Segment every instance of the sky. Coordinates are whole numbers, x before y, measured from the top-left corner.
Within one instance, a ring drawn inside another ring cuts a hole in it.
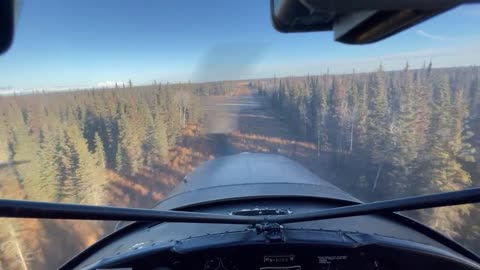
[[[248,0],[236,1],[214,0],[161,0],[47,0],[43,1],[23,0],[20,5],[17,19],[15,39],[9,51],[0,57],[0,91],[43,89],[49,90],[88,87],[104,87],[132,80],[134,85],[150,84],[155,80],[159,82],[176,82],[242,79],[281,76],[333,73],[366,72],[375,70],[381,63],[386,70],[400,69],[408,62],[412,68],[420,67],[426,62],[432,61],[434,67],[480,65],[480,5],[462,6],[414,27],[386,40],[371,45],[357,46],[333,42],[333,32],[284,34],[275,31],[271,25],[268,0]]]

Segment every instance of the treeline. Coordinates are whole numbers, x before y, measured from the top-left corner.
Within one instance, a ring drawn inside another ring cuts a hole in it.
[[[0,97],[0,197],[7,198],[93,204],[106,204],[107,172],[113,171],[132,180],[142,170],[147,169],[151,171],[160,170],[168,157],[168,151],[180,140],[185,125],[199,123],[202,118],[202,96],[227,94],[233,90],[233,82],[219,82],[200,84],[171,84],[136,87],[130,85],[115,89],[85,90],[57,93],[41,93]],[[40,242],[45,233],[38,221],[18,220],[3,220],[0,230],[0,250],[0,269],[29,269],[32,263],[41,263],[43,245]]]
[[[339,178],[345,179],[343,185],[363,198],[373,200],[463,189],[480,184],[480,180],[471,177],[479,175],[475,162],[477,145],[473,145],[477,131],[479,111],[480,70],[476,67],[434,69],[429,65],[413,71],[407,65],[402,71],[386,72],[380,66],[376,72],[344,75],[326,75],[252,81],[252,86],[256,87],[262,95],[267,95],[273,107],[294,128],[303,139],[313,142],[317,145],[319,155],[330,155],[330,161],[327,169]],[[478,210],[472,206],[461,206],[424,211],[415,216],[450,236],[469,241],[471,245],[480,250],[480,246],[470,239],[476,239],[479,234]]]

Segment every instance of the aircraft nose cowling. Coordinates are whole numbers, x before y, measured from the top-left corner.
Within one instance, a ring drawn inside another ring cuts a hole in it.
[[[158,204],[155,208],[160,209],[172,209],[205,203],[234,199],[268,197],[287,197],[292,196],[325,198],[359,202],[357,199],[330,183],[320,178],[301,165],[286,157],[272,154],[248,153],[235,154],[207,161],[185,177],[183,181],[169,194],[168,198]]]

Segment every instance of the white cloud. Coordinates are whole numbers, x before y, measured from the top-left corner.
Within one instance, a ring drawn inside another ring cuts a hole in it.
[[[35,93],[48,92],[56,92],[67,91],[83,89],[91,88],[92,87],[82,86],[62,86],[44,87],[22,88],[16,87],[12,87],[8,86],[10,87],[0,87],[0,95],[12,95],[14,94],[19,95]]]
[[[423,30],[416,30],[415,33],[419,36],[431,39],[433,40],[444,41],[446,40],[446,37],[439,35],[434,35]]]
[[[0,87],[0,95],[11,95],[24,92],[24,89],[11,87]]]
[[[96,85],[96,87],[103,88],[113,88],[117,85],[118,87],[122,87],[123,85],[127,85],[127,83],[126,82],[118,81],[117,82],[113,81],[101,81],[103,82],[98,82]]]

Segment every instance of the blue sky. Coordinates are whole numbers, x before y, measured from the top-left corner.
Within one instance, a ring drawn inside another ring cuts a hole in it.
[[[23,0],[17,22],[16,38],[10,51],[0,57],[0,89],[59,89],[73,87],[89,87],[132,80],[134,84],[150,84],[154,80],[166,82],[199,81],[313,74],[322,74],[328,69],[334,74],[355,71],[372,71],[381,63],[389,70],[402,68],[407,61],[415,68],[431,60],[436,67],[480,64],[480,5],[463,6],[433,19],[379,43],[363,46],[352,46],[334,42],[332,33],[281,34],[275,31],[270,24],[268,0],[227,1],[223,0],[186,1],[170,0],[157,1],[153,0],[51,0],[45,1]]]

